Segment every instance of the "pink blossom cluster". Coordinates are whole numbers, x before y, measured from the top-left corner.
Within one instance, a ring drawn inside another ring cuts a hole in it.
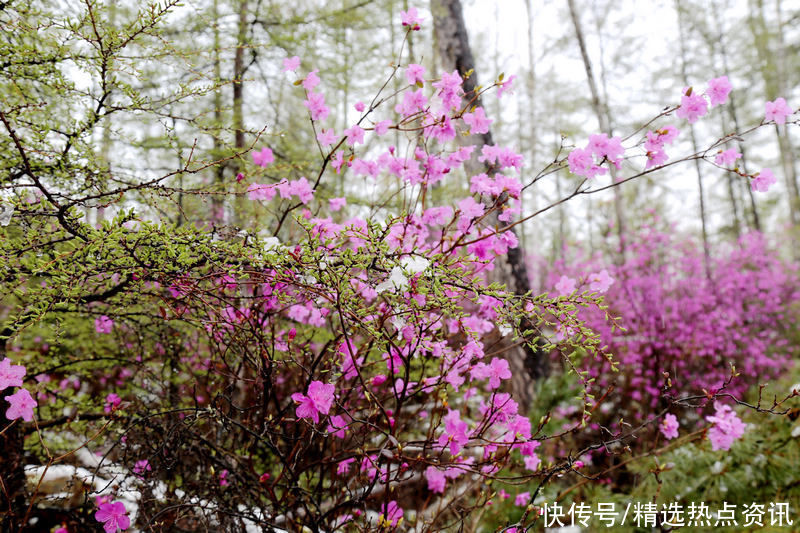
[[[725,104],[727,100],[732,88],[727,76],[723,76],[709,80],[705,95],[710,99],[707,102],[704,96],[693,91],[691,87],[684,90],[681,100],[681,104],[676,113],[677,117],[686,119],[690,124],[695,122],[707,113],[710,102],[710,107]]]
[[[646,169],[663,165],[669,159],[664,149],[664,145],[673,143],[679,134],[679,130],[673,126],[668,125],[663,128],[647,132],[644,147],[648,159],[646,165]]]
[[[712,450],[729,450],[735,440],[743,436],[746,429],[745,425],[738,417],[733,409],[728,405],[715,402],[715,412],[713,416],[707,416],[706,420],[712,423],[711,427],[708,431],[708,436],[712,446]]]
[[[606,161],[613,164],[616,168],[620,170],[625,150],[619,137],[610,138],[605,134],[594,134],[589,136],[589,141],[585,147],[572,150],[568,156],[568,163],[570,172],[588,178],[592,178],[596,176],[605,174],[608,170],[601,165]]]
[[[765,103],[765,121],[773,121],[777,124],[785,124],[787,117],[794,112],[783,97],[780,97],[773,101]]]
[[[21,387],[18,391],[4,398],[11,404],[6,411],[5,415],[8,420],[14,420],[20,418],[26,421],[33,421],[33,410],[38,404],[27,389],[21,388],[24,385],[22,379],[26,373],[26,368],[21,365],[13,365],[11,360],[6,357],[0,363],[0,391],[10,387]]]
[[[295,196],[302,204],[306,204],[312,199],[314,191],[311,185],[304,176],[299,179],[290,181],[285,179],[276,184],[261,184],[253,183],[247,188],[248,195],[251,200],[260,200],[269,201],[279,194],[281,199],[290,199]]]
[[[681,240],[677,236],[647,228],[628,241],[624,263],[618,264],[597,260],[579,261],[572,267],[559,266],[560,278],[551,275],[551,283],[560,295],[575,290],[570,275],[580,279],[585,271],[604,266],[615,281],[604,295],[610,314],[620,318],[625,330],[614,328],[603,312],[591,308],[579,313],[598,334],[619,365],[623,380],[610,370],[610,364],[603,356],[585,361],[590,376],[596,379],[597,391],[605,390],[614,381],[619,397],[611,411],[617,421],[621,415],[640,419],[642,413],[658,407],[665,399],[720,391],[725,386],[725,392],[740,395],[754,384],[779,375],[786,370],[796,352],[785,335],[791,307],[800,301],[797,270],[783,262],[768,246],[764,237],[756,233],[745,234],[735,245],[722,248],[708,260],[710,277],[706,276],[703,252],[690,240]],[[677,421],[668,414],[661,429],[668,438],[676,435]],[[738,377],[726,385],[731,375],[731,365],[735,366]]]

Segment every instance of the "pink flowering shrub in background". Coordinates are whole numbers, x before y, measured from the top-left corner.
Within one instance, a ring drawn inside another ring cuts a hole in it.
[[[719,248],[709,259],[706,270],[703,249],[689,238],[648,227],[629,239],[622,263],[597,257],[559,265],[550,277],[551,292],[557,295],[574,284],[578,294],[603,289],[595,281],[600,275],[590,273],[602,267],[613,281],[606,289],[604,301],[610,315],[620,318],[621,328],[608,321],[604,312],[596,308],[583,309],[578,313],[599,336],[618,365],[619,372],[612,371],[612,363],[602,357],[585,357],[580,367],[587,368],[595,397],[605,397],[599,411],[606,414],[608,423],[614,428],[621,417],[632,423],[639,423],[688,396],[743,395],[751,386],[782,375],[792,364],[798,348],[789,343],[785,333],[796,326],[797,315],[791,307],[800,302],[800,286],[797,269],[784,262],[759,233],[744,234],[735,244]],[[677,425],[673,414],[661,429],[667,439],[676,436]],[[693,427],[701,420],[695,415],[685,420]],[[714,419],[719,426],[724,417],[718,414]],[[727,435],[741,435],[738,431],[722,431]],[[613,386],[614,394],[604,395]]]

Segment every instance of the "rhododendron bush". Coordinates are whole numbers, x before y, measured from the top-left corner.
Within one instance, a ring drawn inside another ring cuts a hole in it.
[[[174,175],[190,175],[223,163],[187,161],[174,174],[129,186],[106,185],[81,192],[60,174],[46,175],[47,162],[12,116],[2,116],[20,168],[7,203],[14,211],[2,233],[6,357],[0,361],[0,388],[8,405],[0,430],[9,451],[5,524],[93,524],[110,532],[139,526],[143,530],[372,530],[453,528],[486,505],[512,493],[524,512],[514,527],[529,526],[539,518],[533,506],[542,486],[556,477],[592,466],[576,458],[611,441],[628,444],[634,434],[618,418],[673,438],[688,424],[706,424],[713,449],[729,449],[745,430],[731,403],[750,385],[785,370],[791,352],[781,336],[797,286],[797,275],[767,251],[763,240],[753,234],[711,262],[706,278],[702,254],[653,230],[631,244],[622,264],[561,265],[547,293],[516,293],[497,280],[507,254],[521,245],[512,228],[532,214],[521,211],[521,194],[537,180],[526,175],[523,158],[510,147],[468,144],[491,124],[478,98],[498,97],[512,88],[513,76],[466,94],[460,72],[427,73],[420,64],[394,65],[388,76],[409,82],[394,95],[381,88],[370,103],[358,102],[359,120],[338,132],[331,125],[323,80],[293,56],[283,61],[283,71],[300,93],[316,142],[306,150],[321,155],[314,171],[302,176],[276,162],[278,152],[259,139],[236,157],[243,161],[228,195],[213,192],[259,221],[239,231],[218,232],[215,225],[173,225],[145,206],[154,197],[210,196],[208,188],[172,185]],[[771,172],[745,174],[734,167],[736,156],[719,149],[730,137],[713,142],[705,152],[669,160],[663,148],[679,135],[677,127],[660,123],[630,141],[598,133],[553,164],[582,178],[574,195],[584,194],[612,168],[627,173],[619,184],[683,160],[715,157],[759,191],[772,185]],[[512,391],[509,360],[518,344],[551,358],[576,378],[576,412],[559,432],[545,430],[554,412],[528,412]],[[730,89],[727,79],[715,78],[704,93],[686,90],[656,119],[700,119],[711,105],[724,105]],[[349,205],[323,186],[339,174],[353,183],[374,185],[386,194],[370,211]],[[67,511],[47,514],[44,493],[55,473],[71,472]],[[118,208],[114,217],[93,226],[79,208],[90,200]],[[411,33],[425,23],[412,7],[399,22]],[[785,120],[792,110],[785,103],[768,108],[766,120]],[[454,197],[438,193],[446,185],[462,192]],[[22,458],[30,466],[25,487]]]
[[[800,300],[800,286],[797,269],[779,258],[760,234],[750,233],[706,259],[702,246],[674,232],[646,227],[628,241],[624,261],[618,264],[600,257],[585,258],[557,265],[558,277],[551,275],[552,292],[564,295],[603,291],[606,309],[584,308],[578,314],[614,355],[614,362],[621,372],[613,372],[608,359],[586,356],[581,365],[593,379],[594,395],[604,398],[594,422],[618,430],[621,423],[641,423],[659,412],[674,409],[685,414],[685,430],[693,430],[702,419],[692,410],[686,410],[686,399],[697,395],[724,398],[742,398],[749,388],[780,376],[790,369],[798,348],[788,340],[797,318],[792,311]],[[668,439],[677,436],[677,420],[673,414],[660,429]],[[598,284],[599,275],[591,272],[599,270],[614,283]],[[619,318],[620,328],[606,320],[607,312]],[[567,336],[574,332],[561,330],[558,335]],[[603,394],[613,389],[615,394]]]

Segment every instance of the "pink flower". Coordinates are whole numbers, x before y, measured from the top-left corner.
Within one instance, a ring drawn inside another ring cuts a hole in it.
[[[426,70],[424,66],[417,64],[412,63],[407,66],[405,73],[407,80],[410,85],[414,85],[420,83],[424,83],[424,75]]]
[[[420,24],[423,19],[418,15],[418,11],[415,7],[411,7],[406,11],[400,11],[402,26],[408,26],[411,30],[416,31],[420,30]]]
[[[98,333],[108,334],[112,331],[114,323],[112,319],[105,315],[101,315],[95,319],[95,328]]]
[[[659,149],[652,151],[648,151],[647,156],[648,159],[646,165],[646,169],[647,169],[663,165],[668,159],[668,156],[664,150],[659,148]]]
[[[300,179],[289,182],[289,192],[290,194],[298,197],[303,204],[307,204],[313,197],[314,190],[305,177],[301,177]]]
[[[321,145],[325,146],[329,146],[333,144],[337,140],[337,136],[333,128],[328,129],[322,129],[320,133],[316,136]]]
[[[583,176],[590,179],[598,175],[603,175],[607,170],[595,164],[591,149],[586,149],[576,148],[569,153],[568,157],[569,171],[575,174]]]
[[[510,371],[508,361],[495,357],[489,365],[482,363],[478,363],[471,371],[471,375],[473,379],[482,379],[489,378],[489,389],[493,390],[499,387],[502,379],[509,379],[513,376]]]
[[[300,418],[311,418],[315,423],[319,423],[319,413],[328,414],[332,404],[335,388],[334,384],[325,384],[320,381],[312,381],[308,390],[308,396],[301,393],[293,393],[291,399],[298,403],[296,410],[296,416]]]
[[[340,439],[344,439],[349,428],[345,418],[339,415],[334,415],[330,417],[328,427],[326,428],[326,432]]]
[[[585,148],[591,151],[593,155],[601,159],[605,157],[619,168],[621,159],[625,150],[621,143],[621,138],[617,137],[608,138],[607,134],[595,134],[589,136],[589,142]]]
[[[23,383],[22,379],[26,373],[26,368],[21,365],[12,365],[10,358],[4,358],[0,363],[0,391],[1,391],[8,387],[21,387]]]
[[[541,464],[541,459],[535,454],[534,454],[524,457],[524,463],[527,469],[533,472],[537,470],[539,465]]]
[[[108,414],[117,409],[121,403],[121,398],[114,393],[109,393],[106,398],[106,403],[104,408],[104,412]]]
[[[668,413],[670,414],[666,414],[660,425],[660,430],[666,439],[670,440],[678,437],[678,431],[679,425],[677,419],[674,414]]]
[[[721,166],[732,166],[736,160],[743,155],[737,151],[733,147],[724,151],[718,153],[715,158],[715,163]]]
[[[265,167],[274,162],[274,157],[273,153],[271,149],[267,147],[263,147],[260,152],[252,152],[252,157],[255,164],[261,167]]]
[[[328,117],[330,110],[325,104],[325,98],[323,94],[311,92],[303,103],[305,107],[307,107],[311,116],[312,120],[319,121],[324,120]]]
[[[671,125],[668,125],[656,131],[660,135],[661,142],[666,144],[670,144],[676,139],[680,132],[676,127]]]
[[[734,440],[740,438],[744,433],[746,427],[738,417],[730,406],[715,402],[715,414],[712,416],[707,416],[706,420],[714,424],[708,431],[708,437],[712,444],[712,450],[729,450]]]
[[[567,296],[571,294],[575,291],[576,285],[576,280],[569,277],[565,275],[562,275],[557,283],[554,288],[558,291],[560,296]]]
[[[152,467],[147,459],[136,461],[133,469],[133,473],[138,476],[142,477],[147,472],[152,471]]]
[[[379,122],[375,124],[374,128],[375,134],[379,136],[383,135],[388,132],[389,127],[392,125],[392,121],[388,119]]]
[[[681,101],[681,105],[675,114],[680,118],[685,118],[689,123],[693,123],[697,121],[697,119],[707,114],[708,104],[703,96],[695,93],[683,94]]]
[[[220,471],[219,478],[219,482],[220,486],[227,486],[230,484],[227,478],[229,471],[227,469]]]
[[[462,216],[470,219],[484,215],[485,207],[482,203],[476,202],[473,197],[470,196],[465,198],[458,203],[459,210],[461,211]]]
[[[403,101],[395,105],[395,111],[405,117],[411,116],[425,109],[428,103],[428,100],[421,88],[414,91],[406,91],[403,97]]]
[[[515,498],[515,505],[520,506],[527,506],[530,500],[530,494],[528,491],[517,494]]]
[[[460,106],[463,93],[462,85],[463,80],[456,69],[451,73],[444,72],[439,81],[433,83],[433,86],[438,90],[437,95],[441,101],[444,109],[455,109]]]
[[[610,286],[615,282],[609,275],[605,268],[601,272],[590,274],[589,279],[590,285],[589,287],[590,291],[603,293],[607,291]]]
[[[54,532],[55,533],[69,533],[68,529],[67,528],[62,526],[62,527],[57,528]]]
[[[291,71],[295,71],[300,65],[300,58],[297,56],[290,57],[284,58],[282,71],[284,72]]]
[[[493,121],[486,117],[484,109],[481,107],[477,107],[474,112],[464,114],[463,117],[464,122],[470,127],[470,134],[486,134],[489,130],[489,126]]]
[[[395,500],[391,500],[385,507],[379,518],[379,523],[383,523],[392,527],[396,527],[403,516],[404,510],[399,506]]]
[[[318,69],[314,69],[316,70],[311,71],[302,82],[304,89],[309,92],[313,92],[314,88],[318,86],[320,82],[320,79],[317,74]]]
[[[357,144],[364,144],[364,131],[359,125],[355,125],[350,128],[346,129],[343,133],[347,138],[347,143],[349,146],[353,146]]]
[[[349,513],[338,516],[334,522],[334,531],[340,527],[353,519],[355,515]]]
[[[765,120],[768,121],[773,120],[778,124],[784,124],[788,115],[792,114],[792,109],[788,106],[786,101],[783,97],[779,97],[774,102],[765,102]]]
[[[6,418],[9,420],[14,420],[21,417],[26,421],[31,421],[33,418],[33,408],[37,406],[37,402],[32,398],[27,389],[20,389],[15,393],[4,398],[11,404],[6,413]]]
[[[355,458],[351,457],[351,458],[344,459],[338,463],[337,468],[337,475],[343,475],[349,472],[350,464],[354,462]]]
[[[729,94],[732,88],[732,87],[726,75],[718,78],[711,79],[708,83],[708,87],[706,92],[710,99],[710,103],[712,107],[726,103]]]
[[[361,101],[359,101],[354,104],[354,106],[355,110],[360,113],[361,112],[363,112],[365,108],[365,104]]]
[[[248,196],[250,200],[264,200],[268,201],[275,197],[277,191],[275,185],[267,184],[262,184],[252,183],[247,190]]]
[[[339,210],[346,205],[346,198],[341,197],[339,198],[331,198],[329,201],[329,205],[330,211],[335,212]]]
[[[463,445],[467,443],[469,439],[467,434],[468,430],[468,424],[460,419],[460,415],[458,411],[452,410],[448,410],[448,414],[444,418],[445,426],[445,430],[438,440],[438,445],[444,447],[449,443],[450,454],[454,456],[459,453]]]
[[[95,514],[95,519],[103,524],[104,529],[106,533],[114,533],[118,530],[126,530],[130,525],[130,521],[125,507],[122,502],[116,502],[112,503],[105,503],[100,505],[98,510]]]
[[[758,192],[766,192],[770,187],[772,185],[776,183],[776,180],[770,168],[764,168],[760,173],[755,176],[751,182],[751,190]]]
[[[516,77],[515,75],[510,75],[505,81],[501,82],[498,86],[497,93],[498,99],[502,98],[502,95],[506,92],[513,95],[512,85]]]
[[[425,472],[425,475],[428,482],[428,489],[433,492],[443,494],[446,484],[446,477],[444,473],[434,466],[428,466]]]

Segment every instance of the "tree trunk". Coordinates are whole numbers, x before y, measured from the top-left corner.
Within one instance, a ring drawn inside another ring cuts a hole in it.
[[[241,0],[239,7],[239,17],[236,49],[234,59],[234,67],[232,87],[233,97],[233,112],[234,144],[236,152],[240,152],[245,148],[243,104],[243,79],[245,72],[244,60],[247,32],[247,20],[248,0]],[[234,214],[233,218],[238,226],[242,225],[243,196],[237,196],[235,200]],[[242,164],[235,162],[234,173],[239,172]]]
[[[707,227],[707,219],[704,194],[703,175],[701,168],[699,159],[694,160],[698,183],[698,190],[700,205],[700,213],[702,236],[704,255],[704,266],[706,277],[711,280],[710,263],[710,246]],[[686,69],[686,46],[685,48],[686,37],[684,33],[682,7],[679,0],[675,0],[675,5],[678,21],[679,36],[681,59],[681,74],[684,84],[688,86],[688,75]],[[699,150],[694,125],[689,124],[693,152],[697,153]]]
[[[793,226],[792,239],[796,240],[797,236],[795,232],[800,224],[800,187],[798,183],[795,164],[796,158],[787,126],[781,126],[775,125],[779,143],[782,167],[790,196],[789,202],[790,212],[790,219]],[[788,91],[786,57],[781,0],[775,0],[777,41],[777,70],[776,77],[779,96],[785,96]],[[797,246],[793,246],[795,260],[800,259],[800,253]]]
[[[460,0],[432,0],[432,8],[437,47],[442,69],[446,71],[457,70],[463,77],[468,72],[473,71],[471,75],[464,80],[463,87],[466,97],[473,94],[477,83],[474,59],[470,48]],[[517,400],[525,411],[530,407],[533,395],[533,380],[549,375],[548,355],[525,346],[509,350],[507,356],[512,372],[512,388]],[[518,247],[509,251],[504,261],[499,261],[493,273],[496,281],[503,282],[517,294],[523,295],[530,291],[530,284],[524,259],[524,255],[521,242]],[[464,142],[471,144],[494,144],[491,131],[483,134],[469,136]],[[490,168],[474,159],[465,166],[468,173],[492,172]],[[522,324],[520,329],[534,329],[532,324]],[[478,106],[483,106],[479,98],[473,103]]]
[[[783,88],[783,78],[785,74],[782,70],[783,62],[781,57],[784,46],[783,41],[780,3],[775,4],[779,19],[777,25],[778,53],[773,53],[769,47],[770,31],[765,18],[763,0],[752,0],[750,4],[750,14],[748,18],[748,25],[753,38],[760,65],[760,69],[765,86],[765,92],[768,100],[772,100],[781,95]],[[781,162],[784,176],[787,186],[787,197],[789,212],[789,218],[793,229],[792,236],[800,221],[800,190],[796,178],[791,144],[786,136],[777,126],[776,133],[779,143]],[[794,246],[795,254],[798,247]]]
[[[760,232],[761,228],[760,221],[754,195],[752,190],[745,180],[738,179],[732,175],[729,178],[729,183],[736,181],[744,186],[743,191],[749,199],[751,227]],[[724,41],[724,30],[722,26],[722,16],[716,17],[718,38],[720,46],[720,54],[722,59],[723,71],[726,76],[731,76],[731,72],[728,61],[728,55],[726,45]],[[740,132],[740,124],[737,107],[736,94],[734,90],[729,96],[729,101],[727,107],[729,116],[733,123],[734,131]],[[747,151],[745,145],[739,140],[737,142],[738,150],[742,155],[741,169],[748,174],[747,165]],[[746,225],[747,218],[746,213],[746,201],[742,200],[742,215]],[[722,13],[722,7],[714,3],[714,12]]]
[[[589,57],[582,27],[577,11],[574,0],[568,0],[568,6],[575,31],[591,95],[591,104],[601,130],[610,137],[613,136],[613,129],[607,103],[602,99],[595,80],[591,61]],[[619,241],[620,259],[624,258],[625,244],[624,237],[626,225],[621,193],[619,187],[614,187],[613,191],[617,233]],[[616,170],[613,166],[610,170],[612,181],[616,183],[617,175]]]
[[[223,98],[222,90],[219,86],[222,78],[221,65],[221,40],[219,26],[219,17],[220,19],[218,0],[214,0],[213,7],[214,27],[213,31],[214,41],[214,82],[217,86],[214,91],[214,119],[213,140],[214,158],[220,158],[223,147],[221,135],[223,120],[222,116]],[[224,177],[225,165],[215,165],[214,174],[214,179],[216,186],[213,191],[218,194],[212,195],[212,214],[211,218],[212,224],[225,225],[225,195],[221,194],[225,191],[224,184]]]

